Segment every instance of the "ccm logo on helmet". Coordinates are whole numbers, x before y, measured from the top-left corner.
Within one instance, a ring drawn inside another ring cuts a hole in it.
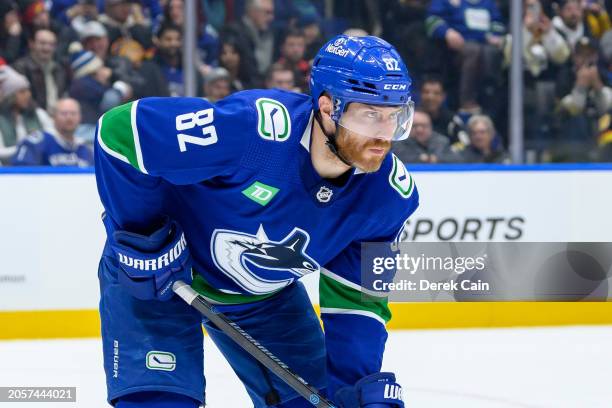
[[[407,89],[407,85],[403,84],[385,84],[383,88],[385,90],[405,90]]]

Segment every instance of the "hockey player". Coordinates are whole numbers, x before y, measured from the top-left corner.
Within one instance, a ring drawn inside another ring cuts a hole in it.
[[[106,212],[103,218],[108,237],[99,268],[103,345],[109,402],[117,407],[195,407],[205,401],[201,316],[172,293],[171,285],[178,278],[192,283],[192,287],[311,384],[326,393],[340,408],[404,407],[394,374],[380,372],[386,337],[385,323],[391,318],[386,298],[365,302],[360,295],[360,243],[371,241],[392,242],[398,238],[405,221],[418,207],[418,191],[404,165],[390,152],[391,141],[407,138],[413,117],[409,75],[397,51],[379,38],[338,36],[325,44],[313,61],[310,96],[278,90],[253,90],[236,93],[214,104],[199,98],[147,98],[112,109],[99,119],[95,157],[98,190]],[[312,406],[206,320],[204,326],[247,389],[255,407],[299,408]],[[320,301],[324,333],[299,277],[320,270]]]

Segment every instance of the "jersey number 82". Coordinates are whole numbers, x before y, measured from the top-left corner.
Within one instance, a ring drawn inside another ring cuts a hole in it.
[[[213,108],[183,114],[176,117],[176,130],[179,131],[189,130],[197,126],[202,128],[203,137],[194,136],[178,133],[177,135],[180,151],[184,153],[187,149],[186,144],[189,143],[204,146],[210,145],[215,143],[218,141],[216,129],[214,125],[211,125],[214,119],[214,112]]]

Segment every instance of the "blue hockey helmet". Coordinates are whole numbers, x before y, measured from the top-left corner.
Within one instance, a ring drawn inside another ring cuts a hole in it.
[[[374,36],[354,37],[338,35],[325,44],[314,58],[310,81],[310,85],[315,111],[319,110],[318,98],[325,92],[332,98],[334,108],[331,117],[339,125],[364,136],[371,136],[376,129],[391,129],[389,137],[393,140],[402,140],[408,137],[412,123],[414,104],[411,99],[411,79],[404,63],[395,48],[387,42]],[[390,118],[394,123],[390,126],[380,126],[383,122],[377,122],[371,118],[367,121],[356,122],[343,115],[352,101],[371,106],[386,106],[397,107],[397,111]]]

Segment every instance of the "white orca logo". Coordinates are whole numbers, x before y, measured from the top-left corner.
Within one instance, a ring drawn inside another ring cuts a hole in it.
[[[254,235],[232,230],[218,229],[214,231],[211,240],[211,252],[215,265],[245,291],[254,294],[267,294],[278,290],[289,285],[297,278],[320,269],[319,263],[305,253],[310,239],[309,234],[305,231],[296,227],[280,241],[273,241],[269,239],[262,225],[260,225],[258,232]]]

